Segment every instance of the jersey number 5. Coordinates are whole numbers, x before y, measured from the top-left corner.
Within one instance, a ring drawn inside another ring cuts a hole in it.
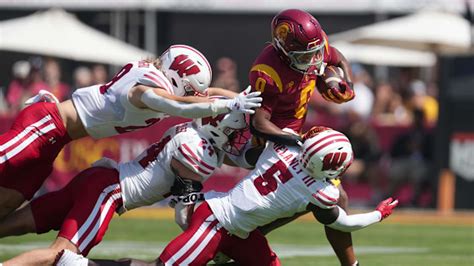
[[[254,181],[254,184],[256,188],[262,196],[265,196],[277,189],[278,184],[277,177],[283,184],[293,177],[291,173],[283,162],[279,160],[274,164],[262,175],[258,176]]]

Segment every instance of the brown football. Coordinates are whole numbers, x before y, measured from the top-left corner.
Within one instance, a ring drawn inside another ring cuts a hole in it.
[[[316,85],[319,92],[322,93],[326,91],[330,88],[339,88],[339,82],[341,82],[344,78],[344,73],[342,69],[336,66],[327,66],[322,76],[317,77],[317,83]]]

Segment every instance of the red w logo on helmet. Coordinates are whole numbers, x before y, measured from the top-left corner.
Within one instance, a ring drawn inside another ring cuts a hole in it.
[[[330,153],[325,156],[323,160],[323,165],[322,170],[336,170],[341,167],[346,159],[348,154],[345,152],[336,152],[334,153]]]
[[[172,70],[177,71],[179,76],[183,78],[184,74],[188,76],[194,74],[196,74],[200,72],[199,68],[193,60],[188,57],[188,55],[182,54],[175,57],[174,60],[170,66],[171,71]]]

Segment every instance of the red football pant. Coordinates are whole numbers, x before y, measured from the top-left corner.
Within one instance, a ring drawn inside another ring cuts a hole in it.
[[[193,215],[188,229],[169,243],[162,253],[159,258],[166,265],[205,265],[220,251],[235,260],[239,265],[254,266],[279,266],[280,263],[275,253],[271,250],[265,237],[259,231],[253,231],[246,240],[230,235],[220,224],[213,214],[206,201],[197,208]]]
[[[16,190],[22,194],[26,200],[30,200],[52,171],[54,161],[61,149],[71,140],[64,126],[57,107],[55,103],[37,103],[23,109],[16,118],[10,130],[0,136],[0,186]]]
[[[116,209],[122,206],[122,201],[119,175],[118,170],[99,167],[92,167],[80,173],[65,187],[61,190],[49,193],[35,199],[31,203],[31,207],[36,227],[36,231],[38,234],[47,232],[51,230],[59,230],[58,236],[68,239],[74,244],[85,257],[88,254],[91,248],[100,243],[106,231]]]

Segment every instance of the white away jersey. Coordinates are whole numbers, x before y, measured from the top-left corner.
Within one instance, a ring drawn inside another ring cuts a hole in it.
[[[208,178],[216,168],[222,166],[223,156],[222,152],[216,150],[212,147],[207,139],[196,130],[193,123],[191,122],[177,125],[166,131],[161,140],[153,144],[135,159],[129,162],[119,164],[120,181],[124,208],[128,210],[142,206],[148,205],[161,200],[169,195],[170,189],[174,182],[175,176],[172,171],[171,164],[172,158],[176,159],[194,172],[202,176],[204,180]]]
[[[279,218],[290,217],[296,213],[304,211],[310,202],[322,208],[333,208],[336,204],[339,197],[339,190],[328,181],[318,181],[309,176],[302,170],[297,161],[297,156],[300,151],[299,147],[288,147],[267,141],[267,146],[260,156],[255,169],[244,178],[228,193],[209,192],[205,194],[206,200],[221,225],[231,233],[241,238],[246,238],[250,232]]]
[[[106,84],[87,87],[76,90],[72,95],[72,99],[81,120],[90,136],[97,139],[111,136],[150,126],[164,118],[166,114],[146,109],[141,109],[136,107],[129,102],[128,97],[129,91],[137,84],[141,84],[153,87],[157,87],[165,89],[168,93],[173,94],[172,85],[166,78],[162,72],[157,69],[151,64],[144,61],[135,61],[127,64],[119,71],[111,81]]]

